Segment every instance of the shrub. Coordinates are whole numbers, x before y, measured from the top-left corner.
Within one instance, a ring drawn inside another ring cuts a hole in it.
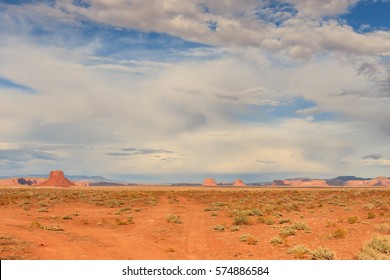
[[[270,241],[271,244],[275,245],[280,244],[284,244],[285,242],[283,238],[279,237],[273,237]]]
[[[116,218],[115,220],[117,225],[127,225],[127,222],[123,221],[119,218]]]
[[[70,220],[74,219],[70,216],[67,215],[62,218],[65,220]]]
[[[375,214],[372,212],[368,212],[367,217],[368,219],[372,219],[375,218]]]
[[[46,207],[42,207],[38,209],[38,212],[48,212],[48,209]]]
[[[345,238],[346,232],[346,230],[342,229],[338,229],[334,231],[333,231],[331,235],[331,237],[338,239],[342,239]]]
[[[234,232],[235,231],[239,231],[240,230],[240,226],[232,226],[230,229],[230,231]]]
[[[166,217],[168,218],[166,218],[169,223],[173,223],[180,224],[183,222],[180,219],[180,217],[172,214],[171,214]]]
[[[376,231],[382,234],[390,234],[390,225],[388,224],[380,224],[376,226],[375,231]]]
[[[50,231],[65,231],[57,225],[53,225],[55,226],[45,226],[41,227],[45,230]]]
[[[327,248],[326,248],[321,247],[313,251],[311,251],[312,259],[315,260],[334,260],[335,258],[335,253],[330,250]]]
[[[352,224],[357,223],[358,219],[356,216],[353,216],[348,218],[348,223]]]
[[[218,216],[218,213],[217,212],[213,212],[212,211],[211,216],[216,217],[214,216]]]
[[[303,245],[297,245],[292,248],[291,248],[286,252],[289,254],[293,254],[295,258],[302,259],[306,254],[310,254],[311,253],[310,250]]]
[[[297,230],[305,230],[306,232],[310,232],[311,229],[310,228],[306,223],[300,222],[296,222],[298,223],[295,223],[290,227]]]
[[[268,225],[273,225],[274,224],[274,220],[272,219],[268,219],[264,222]]]
[[[256,237],[250,234],[245,234],[240,236],[240,240],[241,242],[245,242],[250,245],[254,245],[258,242]]]
[[[296,230],[292,228],[287,226],[287,227],[282,228],[279,233],[281,234],[279,235],[286,237],[294,235],[296,235]]]
[[[233,219],[233,224],[236,225],[248,225],[250,224],[249,220],[248,213],[242,212],[240,212],[234,216]]]
[[[372,240],[370,241],[365,245],[363,247],[360,251],[357,256],[357,259],[364,260],[390,260],[390,237],[386,236],[374,236]]]
[[[222,225],[217,225],[213,227],[215,229],[213,230],[219,231],[220,231],[220,232],[225,230],[225,227]]]
[[[283,218],[279,220],[279,224],[289,223],[290,221],[291,220],[287,218]]]
[[[39,222],[35,221],[33,221],[30,226],[30,228],[42,228],[41,224]]]

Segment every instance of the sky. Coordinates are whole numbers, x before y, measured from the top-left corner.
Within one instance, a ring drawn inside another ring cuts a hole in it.
[[[228,0],[224,1],[200,0],[126,0],[0,0],[0,176],[23,174],[47,174],[50,170],[59,169],[70,175],[101,175],[111,179],[142,182],[201,182],[206,177],[213,177],[220,181],[229,181],[239,177],[251,183],[296,177],[329,178],[340,175],[353,175],[363,177],[390,176],[390,0]]]

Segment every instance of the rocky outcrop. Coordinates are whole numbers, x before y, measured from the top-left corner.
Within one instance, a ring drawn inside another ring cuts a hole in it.
[[[244,181],[240,179],[236,179],[233,184],[233,186],[239,186],[237,187],[245,186],[247,185],[243,182]]]
[[[47,179],[43,178],[26,178],[21,177],[17,178],[12,178],[0,179],[0,186],[33,186],[38,184],[41,183]]]
[[[217,184],[214,178],[206,178],[204,181],[203,186],[217,186]]]
[[[379,176],[375,178],[368,180],[359,180],[361,181],[353,180],[347,181],[345,182],[345,186],[351,186],[349,187],[358,186],[390,186],[390,179],[384,176]]]
[[[64,187],[75,186],[75,184],[71,181],[67,179],[64,175],[63,171],[59,170],[55,170],[50,172],[49,178],[45,181],[37,185],[40,186],[51,186]]]
[[[297,179],[293,180],[275,180],[272,185],[277,186],[283,186],[302,187],[327,187],[329,186],[326,182],[325,180],[313,180],[305,179],[299,180],[301,179]]]

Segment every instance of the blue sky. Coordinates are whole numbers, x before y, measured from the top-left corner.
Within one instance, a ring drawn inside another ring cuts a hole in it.
[[[390,1],[349,0],[221,1],[152,1],[96,0],[0,1],[0,176],[19,174],[47,173],[50,169],[63,169],[67,174],[103,175],[109,178],[133,181],[167,182],[202,181],[203,177],[213,176],[220,181],[233,180],[236,176],[254,182],[298,176],[327,178],[339,175],[354,175],[362,177],[389,176],[390,152],[388,141],[390,134],[390,21]]]

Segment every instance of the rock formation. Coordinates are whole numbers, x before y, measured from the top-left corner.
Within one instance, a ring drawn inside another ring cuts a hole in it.
[[[243,182],[244,181],[240,179],[236,179],[233,184],[233,186],[239,186],[242,187],[240,186],[245,186],[247,185]]]
[[[0,186],[33,186],[38,184],[46,180],[45,178],[29,178],[19,177],[17,178],[10,178],[0,179]]]
[[[217,186],[217,184],[214,178],[206,178],[204,181],[203,186]]]
[[[329,186],[326,182],[325,180],[321,180],[301,179],[295,179],[293,180],[275,180],[272,184],[272,185],[277,186],[283,186],[302,187],[325,187]]]
[[[52,186],[65,187],[74,186],[75,184],[71,181],[67,179],[64,175],[63,171],[59,170],[55,170],[50,172],[49,178],[45,181],[37,185],[40,186]]]

